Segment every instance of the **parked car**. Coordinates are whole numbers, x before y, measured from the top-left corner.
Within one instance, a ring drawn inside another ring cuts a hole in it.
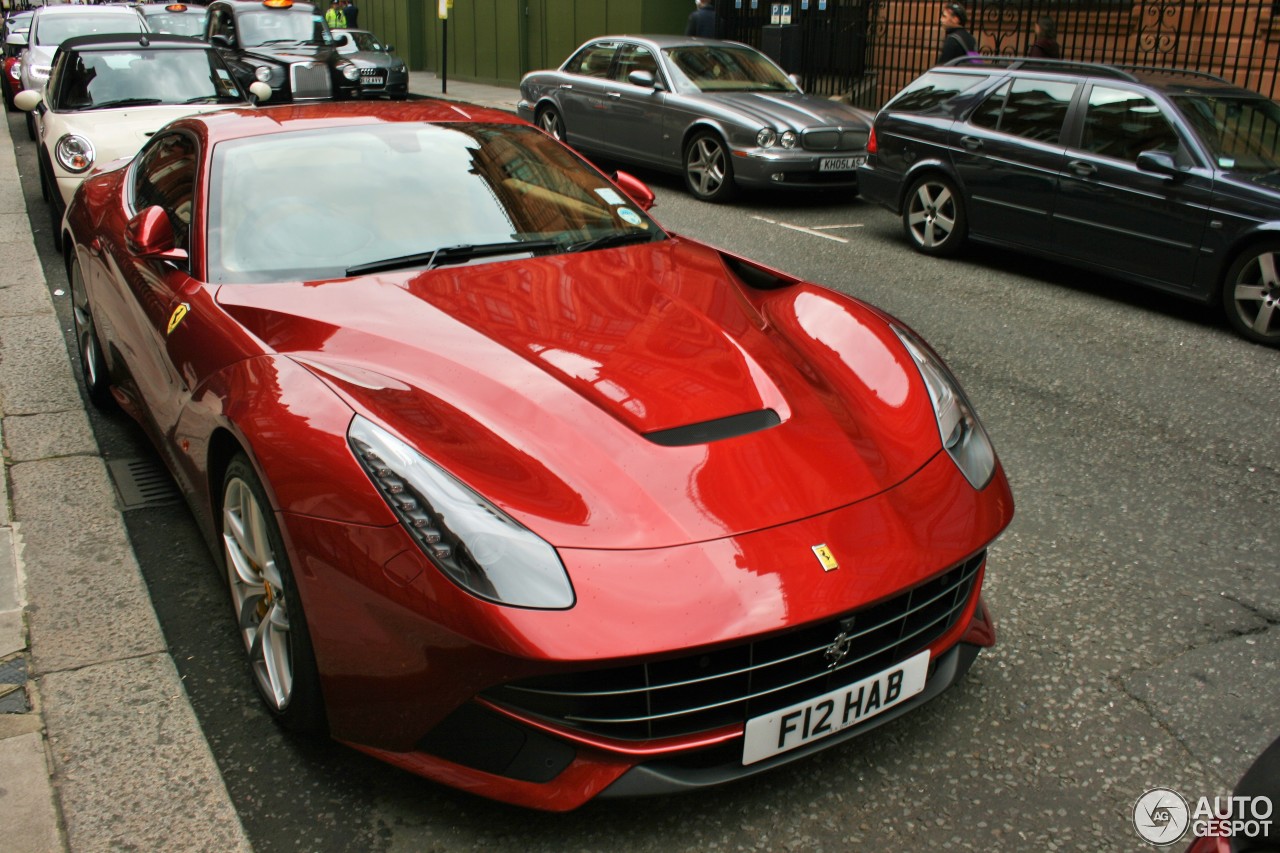
[[[215,50],[203,41],[181,36],[145,34],[72,37],[63,42],[54,57],[49,81],[44,91],[24,90],[14,99],[19,108],[38,113],[41,130],[37,144],[42,193],[50,205],[55,238],[59,233],[63,211],[92,166],[134,155],[156,131],[173,119],[188,114],[250,104],[247,92],[237,83]],[[253,83],[256,100],[268,99],[272,92],[265,83]]]
[[[521,80],[518,115],[583,151],[684,175],[687,187],[697,198],[716,202],[728,200],[738,187],[781,189],[827,188],[857,191],[857,166],[864,161],[871,116],[839,101],[805,95],[788,75],[758,50],[738,43],[672,36],[609,36],[586,42],[557,70],[532,72]]]
[[[950,256],[970,240],[1018,249],[1119,277],[1205,303],[1221,303],[1232,327],[1245,338],[1270,346],[1280,346],[1280,105],[1258,94],[1201,72],[986,57],[928,71],[888,102],[876,118],[869,159],[861,171],[862,195],[901,215],[906,236],[920,252]]]
[[[136,7],[151,31],[199,38],[204,35],[207,16],[207,9],[203,6],[193,5],[185,3],[143,3]]]
[[[362,97],[389,97],[393,99],[403,99],[408,97],[408,71],[405,62],[394,54],[394,47],[383,44],[371,31],[355,29],[335,29],[331,31],[338,42],[344,35],[347,41],[338,47],[339,53],[358,67],[360,76],[360,93]]]
[[[13,109],[13,97],[21,88],[21,76],[20,59],[21,53],[26,46],[26,38],[25,33],[15,33],[8,36],[4,44],[2,66],[5,83],[3,87],[4,100],[6,109]]]
[[[227,64],[246,87],[255,79],[272,86],[272,102],[346,99],[359,96],[360,76],[357,65],[338,54],[338,44],[322,17],[311,4],[286,0],[216,0],[209,4],[205,39],[217,47]]]
[[[127,6],[89,5],[69,4],[65,5],[46,5],[38,7],[32,16],[26,48],[21,52],[19,62],[21,90],[42,90],[48,79],[54,54],[61,43],[69,38],[83,35],[146,32],[146,26],[133,8]],[[36,140],[36,127],[33,116],[28,111],[27,124],[29,139]]]
[[[654,194],[633,176],[607,178],[562,144],[508,113],[429,101],[332,103],[210,113],[178,119],[156,134],[131,163],[87,177],[65,216],[66,257],[79,357],[90,400],[124,407],[158,446],[226,570],[235,622],[265,704],[285,727],[323,732],[401,768],[483,795],[543,809],[571,809],[592,798],[683,790],[759,773],[842,741],[924,703],[961,677],[995,633],[981,590],[990,546],[1014,513],[1008,482],[977,416],[942,361],[906,325],[859,301],[664,230],[647,214]]]

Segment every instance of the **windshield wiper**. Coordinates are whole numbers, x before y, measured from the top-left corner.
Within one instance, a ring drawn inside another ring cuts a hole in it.
[[[282,38],[278,39],[273,39],[262,42],[255,46],[263,46],[279,44],[298,44],[305,43],[309,40],[290,38]]]
[[[560,248],[555,240],[533,240],[529,241],[511,241],[479,245],[463,244],[441,247],[430,251],[356,265],[346,269],[346,276],[359,275],[421,266],[425,269],[432,269],[440,265],[464,262],[476,258]]]
[[[564,252],[575,252],[619,246],[634,243],[649,242],[655,239],[655,235],[648,231],[627,231],[625,232],[618,232],[594,238],[571,243],[564,246]]]
[[[131,106],[154,105],[162,103],[162,99],[156,98],[124,98],[92,104],[94,109],[98,109]]]

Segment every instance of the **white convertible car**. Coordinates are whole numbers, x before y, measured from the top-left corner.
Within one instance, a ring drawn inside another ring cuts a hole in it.
[[[53,59],[49,82],[42,92],[30,88],[15,95],[15,105],[36,115],[42,195],[51,205],[56,237],[64,210],[93,165],[133,156],[150,136],[173,119],[197,112],[247,106],[270,97],[270,87],[255,82],[246,93],[211,45],[183,36],[145,34],[79,36],[63,42]]]

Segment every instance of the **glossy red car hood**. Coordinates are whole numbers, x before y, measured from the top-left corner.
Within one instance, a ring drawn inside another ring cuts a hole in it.
[[[918,372],[882,318],[865,306],[816,286],[798,283],[771,290],[753,290],[731,272],[720,253],[691,241],[675,238],[646,246],[302,284],[222,286],[217,300],[270,349],[294,357],[338,391],[356,410],[393,431],[558,547],[648,548],[702,541],[778,525],[868,498],[905,480],[941,449],[937,426]],[[655,442],[653,433],[770,409],[781,422],[745,434],[670,446]]]

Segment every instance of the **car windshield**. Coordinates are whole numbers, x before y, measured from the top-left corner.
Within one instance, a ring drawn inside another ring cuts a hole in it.
[[[1198,135],[1209,149],[1216,165],[1223,170],[1270,173],[1280,169],[1280,105],[1266,98],[1228,95],[1219,97],[1208,94],[1178,95],[1172,99],[1179,110],[1195,128]]]
[[[762,54],[745,46],[715,45],[695,45],[665,49],[664,53],[674,71],[677,88],[685,89],[689,87],[704,92],[798,92],[798,88],[783,71]]]
[[[388,49],[371,33],[362,31],[349,30],[344,32],[348,37],[348,43],[338,49],[340,53],[353,53],[358,51],[379,52],[384,52]]]
[[[305,43],[331,45],[333,40],[330,33],[321,16],[307,13],[267,9],[243,11],[237,18],[240,42],[243,47],[252,47],[280,43]]]
[[[143,32],[144,28],[141,19],[131,11],[126,14],[101,14],[86,10],[81,13],[72,13],[41,16],[36,26],[35,43],[44,46],[57,46],[67,39],[78,36],[97,34],[110,34]]]
[[[661,239],[662,231],[626,196],[562,145],[534,128],[521,126],[408,123],[373,123],[361,126],[282,133],[223,142],[215,147],[211,161],[208,224],[208,277],[214,283],[333,279],[363,271],[426,268],[444,263],[484,263]]]
[[[54,110],[83,110],[135,104],[242,103],[244,97],[234,80],[213,51],[198,47],[193,49],[138,49],[111,51],[79,51],[63,60],[51,103]]]
[[[164,11],[146,13],[146,22],[153,32],[198,37],[203,35],[207,14],[202,12],[177,13]]]

